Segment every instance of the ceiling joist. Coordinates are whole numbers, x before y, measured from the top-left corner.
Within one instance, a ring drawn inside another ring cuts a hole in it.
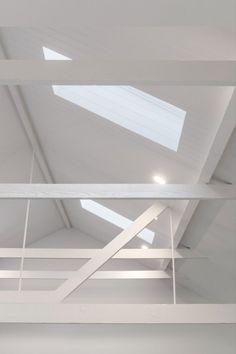
[[[130,279],[128,280],[135,279],[168,279],[172,277],[168,272],[164,271],[152,270],[141,270],[137,271],[131,270],[133,271],[98,271],[91,276],[90,279],[97,280],[113,280],[117,279],[121,280]],[[20,275],[22,279],[60,279],[77,278],[77,272],[73,271],[24,271],[0,270],[0,279],[19,279]]]
[[[0,184],[0,199],[88,199],[86,198],[93,199],[97,198],[102,199],[145,199],[168,200],[231,200],[236,199],[236,185],[220,184],[168,184],[164,185],[150,184]]]
[[[67,249],[63,248],[59,249],[48,248],[43,249],[37,248],[25,248],[24,250],[21,248],[0,248],[0,258],[20,258],[24,255],[24,259],[87,259],[95,257],[102,249]],[[115,259],[172,259],[172,249],[158,249],[150,248],[148,249],[122,249],[118,252],[111,258]],[[174,257],[177,259],[205,258],[193,250],[179,248],[174,250]]]
[[[128,85],[147,84],[170,85],[199,85],[236,86],[236,61],[188,61],[170,60],[165,61],[161,60],[145,61],[95,61],[83,60],[63,61],[58,60],[54,61],[26,60],[0,60],[0,85],[7,85],[43,84],[52,85]]]
[[[180,304],[176,305],[168,304],[163,305],[157,304],[39,304],[36,306],[33,304],[0,304],[0,323],[51,323],[64,324],[68,323],[72,324],[87,323],[121,323],[125,324],[129,323],[140,324],[150,323],[154,324],[163,323],[169,324],[174,323],[187,323],[191,324],[196,323],[214,324],[218,323],[225,324],[236,323],[236,304]]]

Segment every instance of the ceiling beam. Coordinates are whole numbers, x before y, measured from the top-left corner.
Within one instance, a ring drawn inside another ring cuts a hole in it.
[[[0,258],[20,258],[24,255],[24,259],[89,259],[95,257],[102,249],[71,249],[59,248],[61,249],[47,248],[44,249],[40,248],[25,248],[24,250],[21,248],[0,248]],[[115,254],[112,258],[115,259],[172,259],[172,249],[156,249],[152,248],[144,249],[128,249],[122,249]],[[194,251],[187,249],[176,249],[174,252],[174,258],[179,259],[206,258]]]
[[[4,304],[10,303],[12,304],[16,303],[21,304],[33,304],[38,303],[36,304],[49,303],[55,303],[55,290],[49,291],[45,290],[45,291],[40,290],[38,291],[23,291],[25,290],[19,291],[15,291],[2,290],[4,291],[0,291],[0,307],[2,302]],[[0,318],[1,320],[1,315]]]
[[[21,88],[14,86],[5,87],[10,100],[12,103],[20,120],[27,138],[35,155],[37,162],[45,180],[48,183],[54,183],[55,181],[53,177],[46,158],[45,156],[35,129],[33,125],[32,119],[28,108],[21,92]],[[56,199],[54,202],[66,228],[71,228],[71,223],[62,201]],[[8,59],[8,56],[0,38],[0,56],[4,58],[4,59]]]
[[[116,324],[114,323],[126,324],[130,323],[137,324],[159,324],[163,323],[168,324],[182,324],[186,323],[191,324],[236,324],[236,304],[180,304],[176,305],[166,304],[165,305],[159,304],[39,304],[36,306],[33,304],[0,304],[0,323],[34,323],[79,324],[108,323]]]
[[[142,61],[97,61],[82,60],[64,61],[24,60],[0,60],[0,85],[7,85],[44,84],[51,85],[55,84],[60,85],[127,85],[147,84],[170,85],[203,85],[232,86],[236,85],[236,61],[194,61],[164,60]]]
[[[114,0],[101,0],[97,1],[89,0],[60,0],[60,6],[58,6],[58,0],[20,0],[1,0],[0,5],[0,20],[1,26],[46,27],[59,27],[68,26],[73,27],[90,26],[105,26],[105,25],[118,26],[211,26],[235,28],[235,3],[231,0],[197,0],[128,0],[121,2]]]
[[[92,275],[89,279],[98,280],[123,280],[130,279],[128,280],[135,279],[168,279],[172,277],[168,272],[164,271],[154,270],[143,270],[135,271],[131,271],[98,271]],[[13,270],[0,270],[0,279],[19,279],[20,277],[23,279],[60,279],[77,278],[77,271],[29,271],[25,270],[21,272]]]
[[[147,226],[157,217],[165,211],[166,207],[156,203],[149,208],[144,212],[133,222],[124,230],[120,233],[102,249],[94,257],[89,260],[76,271],[78,277],[66,280],[63,284],[56,289],[55,293],[55,301],[60,302],[63,300],[88,279],[97,271],[122,248],[126,245],[139,233]]]
[[[0,184],[0,199],[85,199],[87,198],[92,199],[96,198],[103,199],[146,199],[169,200],[216,200],[220,199],[225,200],[231,200],[236,199],[236,185],[212,184],[168,184],[164,185],[152,184]]]

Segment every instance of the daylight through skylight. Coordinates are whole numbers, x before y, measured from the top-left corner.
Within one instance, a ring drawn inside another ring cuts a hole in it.
[[[177,151],[184,123],[186,112],[177,107],[155,97],[131,86],[87,85],[75,85],[70,86],[58,85],[53,85],[54,94],[85,109],[98,115],[124,128],[172,150]],[[43,47],[44,56],[46,60],[71,60],[71,59],[47,48]]]
[[[96,202],[95,201],[86,199],[87,200],[80,200],[82,208],[103,219],[117,226],[122,229],[126,229],[132,222],[131,220]],[[155,234],[154,232],[146,228],[136,236],[143,240],[151,244],[153,242]]]

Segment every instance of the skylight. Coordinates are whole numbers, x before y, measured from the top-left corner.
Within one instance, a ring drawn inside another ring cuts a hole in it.
[[[83,200],[84,199],[80,200],[82,208],[103,219],[117,226],[122,229],[126,229],[132,222],[131,220],[96,202],[92,200],[87,200],[89,199]],[[137,237],[151,244],[152,244],[155,234],[154,232],[146,228],[145,227],[137,236]]]
[[[168,148],[174,151],[177,151],[184,123],[186,112],[177,107],[159,99],[136,88],[129,86],[80,85],[74,86],[54,85],[53,90],[54,94],[62,98],[102,117],[130,131]],[[43,47],[44,56],[46,60],[72,60],[50,49]]]

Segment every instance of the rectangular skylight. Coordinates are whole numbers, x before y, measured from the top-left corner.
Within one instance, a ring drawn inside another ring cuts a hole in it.
[[[54,94],[64,99],[104,118],[130,131],[168,148],[174,151],[177,151],[184,123],[186,112],[179,108],[131,86],[79,85],[75,86],[53,85]],[[45,60],[71,60],[71,59],[47,48],[43,47]]]
[[[89,199],[83,200],[84,199],[80,200],[82,208],[114,225],[122,229],[126,229],[132,222],[131,220],[96,202],[92,200],[87,200]],[[151,244],[152,244],[155,234],[154,232],[146,228],[145,228],[136,236],[139,237],[139,238]]]

